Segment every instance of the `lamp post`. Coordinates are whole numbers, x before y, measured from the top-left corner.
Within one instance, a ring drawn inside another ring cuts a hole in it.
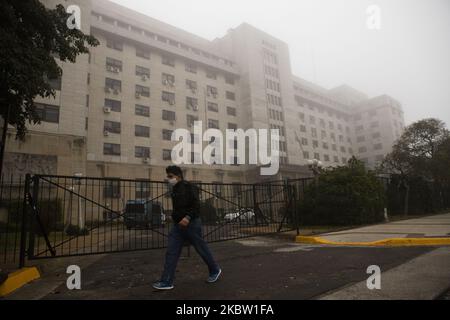
[[[318,177],[321,171],[323,166],[322,162],[316,159],[312,159],[314,160],[308,160],[308,167],[312,172],[314,176],[315,180]]]

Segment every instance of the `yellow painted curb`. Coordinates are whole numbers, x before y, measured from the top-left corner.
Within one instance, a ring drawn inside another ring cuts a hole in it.
[[[450,245],[450,238],[389,238],[381,240],[370,242],[337,242],[324,239],[319,237],[303,236],[296,236],[296,243],[316,244],[329,245],[352,246],[425,246],[446,245]]]
[[[40,273],[36,267],[30,267],[28,268],[23,268],[8,275],[7,279],[0,287],[0,297],[3,297],[9,294],[18,289],[27,283],[40,278]]]

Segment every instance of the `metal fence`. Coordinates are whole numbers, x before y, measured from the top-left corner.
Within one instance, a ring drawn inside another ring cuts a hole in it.
[[[170,195],[171,191],[167,183],[155,181],[100,178],[29,175],[25,177],[10,177],[2,179],[0,185],[0,267],[11,265],[24,265],[26,260],[117,252],[143,250],[163,248],[167,246],[167,237],[172,224],[171,218],[172,204]],[[234,184],[200,183],[196,184],[200,197],[200,214],[203,224],[204,237],[209,242],[215,242],[269,234],[299,229],[305,212],[301,212],[299,204],[304,200],[308,186],[318,180],[309,178],[257,184]],[[380,178],[387,193],[395,193],[396,185],[386,178]],[[450,193],[448,188],[439,193],[445,207],[449,206]],[[416,199],[415,195],[411,193],[411,198]]]
[[[0,209],[1,215],[0,249],[1,265],[18,263],[23,266],[26,260],[84,255],[163,248],[167,246],[167,237],[172,224],[171,218],[172,204],[170,195],[171,191],[167,183],[158,181],[56,176],[29,175],[25,178],[2,180]],[[287,183],[277,182],[264,184],[231,184],[201,183],[195,184],[199,190],[200,202],[200,215],[202,219],[204,237],[209,243],[286,231],[296,228],[293,221]]]

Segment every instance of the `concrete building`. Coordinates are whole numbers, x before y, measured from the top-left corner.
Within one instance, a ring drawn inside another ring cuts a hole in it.
[[[71,1],[82,9],[82,30],[95,36],[102,44],[92,49],[89,56],[80,56],[75,64],[62,63],[63,77],[54,83],[57,90],[56,99],[37,100],[43,119],[42,125],[31,126],[25,142],[14,141],[14,130],[9,131],[5,172],[17,174],[28,172],[64,175],[82,174],[87,176],[161,180],[165,177],[164,167],[171,164],[170,152],[175,143],[169,140],[172,132],[176,128],[191,129],[194,120],[202,120],[205,128],[217,128],[221,130],[240,128],[278,128],[281,134],[280,149],[281,170],[277,177],[260,177],[258,167],[246,165],[186,165],[186,178],[196,181],[239,183],[264,179],[275,180],[285,177],[293,178],[310,174],[306,164],[309,159],[319,159],[327,166],[343,165],[353,154],[373,166],[388,152],[404,127],[403,115],[400,103],[387,96],[371,98],[347,86],[327,90],[293,75],[291,70],[289,49],[287,44],[245,23],[229,31],[224,37],[209,41],[106,0],[80,1]],[[50,7],[58,1],[44,1]]]

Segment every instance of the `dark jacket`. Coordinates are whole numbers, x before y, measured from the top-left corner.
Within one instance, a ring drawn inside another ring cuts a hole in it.
[[[188,181],[182,180],[176,184],[173,188],[171,195],[173,204],[172,218],[175,223],[179,223],[183,218],[187,216],[192,220],[198,217],[200,208],[199,192],[197,187]]]

